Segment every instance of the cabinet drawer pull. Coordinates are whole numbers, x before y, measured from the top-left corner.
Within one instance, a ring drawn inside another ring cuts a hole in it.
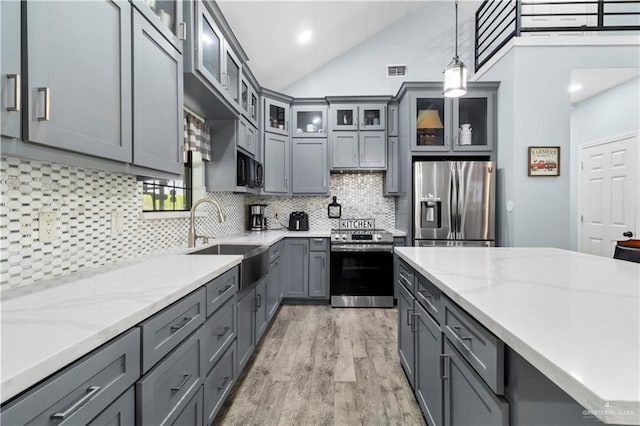
[[[321,238],[314,238],[313,241],[316,242],[322,243],[323,241],[323,239]]]
[[[222,332],[217,334],[217,337],[221,337],[225,335],[231,328],[230,326],[225,326],[222,331]]]
[[[178,325],[175,325],[171,326],[170,330],[173,332],[175,332],[181,329],[193,319],[194,318],[190,317],[185,316],[183,319],[183,322]]]
[[[456,331],[454,333],[455,336],[469,352],[471,349],[472,337],[468,336],[463,336],[460,332],[464,329],[460,326],[452,326],[451,328]],[[465,341],[469,341],[469,345],[464,344]]]
[[[218,290],[218,295],[222,295],[223,294],[227,291],[233,286],[232,284],[228,284],[223,288]]]
[[[222,382],[217,388],[218,391],[222,390],[228,383],[230,379],[230,377],[229,376],[225,376]]]
[[[182,382],[177,386],[171,388],[171,391],[175,393],[175,392],[179,392],[189,380],[192,376],[191,374],[185,374],[184,373]]]
[[[432,296],[428,294],[424,291],[419,289],[418,294],[424,298],[429,301],[432,300]]]
[[[15,84],[14,89],[14,102],[12,107],[7,107],[7,111],[15,111],[19,112],[21,108],[21,79],[20,74],[8,74],[7,77],[9,79],[13,79]]]
[[[400,279],[405,282],[408,287],[413,287],[413,284],[409,281],[407,277],[405,277],[401,272],[400,277]]]
[[[99,386],[92,386],[87,389],[87,393],[79,399],[63,412],[59,412],[51,414],[49,419],[60,421],[64,420],[80,409],[84,405],[89,402],[89,401],[96,393],[100,391],[101,387]]]
[[[44,94],[44,115],[42,116],[37,117],[38,122],[39,121],[49,121],[50,119],[50,88],[46,87],[38,87],[37,90],[39,92],[43,92]]]

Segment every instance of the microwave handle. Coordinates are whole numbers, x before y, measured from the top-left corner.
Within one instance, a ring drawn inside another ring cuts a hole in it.
[[[240,161],[240,177],[241,181],[246,183],[246,161]]]

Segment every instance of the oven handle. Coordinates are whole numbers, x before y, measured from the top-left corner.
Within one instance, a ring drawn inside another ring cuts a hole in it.
[[[365,248],[361,247],[354,247],[350,245],[331,245],[330,252],[384,252],[393,253],[393,245],[370,245]]]

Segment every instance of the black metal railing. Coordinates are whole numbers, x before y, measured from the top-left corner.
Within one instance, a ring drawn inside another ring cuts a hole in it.
[[[514,37],[520,36],[526,33],[579,33],[605,31],[640,31],[640,0],[554,0],[485,0],[475,13],[475,70],[477,71]]]

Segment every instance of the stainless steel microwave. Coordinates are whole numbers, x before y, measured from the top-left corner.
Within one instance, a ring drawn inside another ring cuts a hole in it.
[[[239,151],[237,153],[237,186],[253,188],[262,188],[264,183],[264,176],[263,165],[253,158],[246,155]]]

